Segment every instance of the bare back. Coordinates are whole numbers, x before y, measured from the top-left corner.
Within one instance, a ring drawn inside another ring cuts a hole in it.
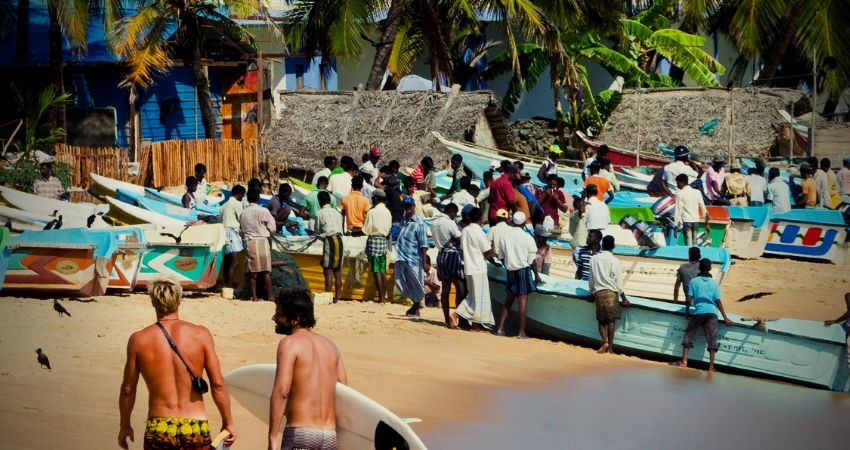
[[[191,376],[184,365],[171,349],[161,330],[155,324],[147,327],[134,334],[130,339],[129,351],[134,352],[136,365],[147,386],[149,392],[148,417],[174,417],[200,419],[206,419],[203,397],[191,389]],[[204,327],[179,320],[161,322],[171,336],[180,352],[195,375],[202,376],[207,364],[207,355],[212,349],[212,339],[208,330]]]
[[[333,342],[323,336],[308,330],[301,330],[282,339],[278,351],[278,380],[286,384],[286,380],[290,379],[285,413],[289,427],[335,428],[335,388],[337,381],[346,382],[345,374],[338,349]]]

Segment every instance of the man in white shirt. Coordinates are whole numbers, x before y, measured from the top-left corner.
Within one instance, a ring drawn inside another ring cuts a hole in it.
[[[487,271],[487,260],[493,260],[494,253],[489,240],[481,228],[482,218],[482,211],[474,206],[467,214],[470,223],[461,231],[461,245],[463,256],[464,269],[468,293],[465,299],[457,306],[456,310],[451,316],[451,325],[457,327],[459,316],[472,323],[472,329],[485,330],[485,326],[494,326],[489,288],[489,281]]]
[[[620,304],[618,297],[622,300],[622,307],[629,307],[630,303],[624,292],[624,280],[621,264],[612,252],[615,247],[615,240],[613,236],[605,236],[602,240],[602,251],[591,258],[590,276],[588,286],[596,306],[596,315],[598,327],[602,342],[602,346],[598,349],[597,353],[614,353],[613,345],[615,333],[616,320],[620,317]]]
[[[510,229],[510,225],[507,223],[509,215],[508,210],[502,208],[497,211],[496,216],[496,223],[492,226],[487,234],[493,249],[497,249],[500,242]]]
[[[791,210],[791,192],[788,184],[780,175],[779,169],[774,167],[769,170],[768,175],[770,181],[768,185],[768,198],[772,205],[772,210],[774,214],[781,214]]]
[[[586,186],[585,195],[586,202],[584,218],[587,231],[594,230],[604,231],[610,223],[610,210],[606,203],[597,198],[598,188],[593,184]]]
[[[707,209],[704,203],[702,193],[687,184],[688,178],[686,174],[680,174],[676,179],[678,190],[676,197],[676,207],[674,215],[674,225],[677,227],[682,226],[685,238],[685,246],[691,246],[696,245],[696,241],[701,213],[705,219],[707,229],[709,217]]]
[[[537,174],[538,180],[544,185],[548,184],[548,177],[553,174],[558,175],[558,169],[556,159],[563,153],[558,144],[552,144],[549,148],[549,156],[542,162]]]
[[[358,169],[354,163],[348,163],[343,167],[344,172],[336,174],[330,178],[327,190],[337,197],[338,203],[341,203],[342,199],[351,192],[351,182],[353,177],[357,175]]]
[[[620,183],[613,171],[612,164],[610,160],[606,158],[600,159],[600,163],[601,169],[598,175],[608,180],[615,193],[621,189]]]
[[[701,169],[697,166],[695,162],[689,159],[689,150],[684,146],[677,146],[674,150],[674,162],[667,164],[664,168],[663,178],[666,183],[666,195],[675,195],[678,190],[676,179],[680,174],[684,174],[688,176],[688,186],[701,176]]]
[[[381,151],[380,147],[376,146],[372,146],[368,154],[368,160],[362,164],[359,168],[360,172],[368,174],[371,176],[371,180],[377,179],[379,172],[377,164],[381,157]]]
[[[527,303],[528,295],[535,290],[534,282],[540,282],[539,275],[534,267],[534,263],[537,253],[537,247],[533,236],[523,229],[526,219],[524,213],[518,211],[513,214],[513,226],[509,226],[507,232],[499,241],[495,250],[497,255],[504,265],[506,270],[506,299],[501,311],[499,322],[495,335],[500,336],[505,336],[504,327],[510,310],[515,300],[519,302],[519,322],[518,339],[527,339],[525,332]]]
[[[748,179],[751,192],[749,204],[751,206],[764,206],[765,200],[765,195],[767,192],[767,182],[763,175],[763,170],[759,170],[758,168],[750,168],[748,171]]]
[[[584,161],[583,168],[582,180],[585,180],[591,176],[589,169],[590,166],[593,162],[605,157],[606,159],[609,152],[609,148],[606,144],[601,144],[598,148],[595,155],[588,158]]]
[[[315,173],[311,183],[313,185],[317,187],[318,179],[323,176],[329,178],[332,171],[337,166],[338,162],[337,157],[329,155],[324,158],[323,165],[324,163],[324,168]]]

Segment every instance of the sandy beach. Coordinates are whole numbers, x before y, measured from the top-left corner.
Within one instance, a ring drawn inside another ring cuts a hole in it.
[[[433,430],[474,417],[495,406],[488,394],[495,388],[528,389],[572,375],[620,372],[636,368],[663,367],[662,363],[626,356],[597,355],[592,349],[537,339],[523,341],[470,332],[450,331],[442,325],[442,314],[435,307],[424,310],[421,322],[403,318],[404,306],[346,302],[335,305],[317,305],[317,331],[331,337],[341,349],[352,386],[404,417],[419,417],[424,422],[413,426],[418,431]],[[58,318],[50,301],[7,297],[0,299],[0,345],[4,348],[0,373],[0,424],[5,448],[38,449],[60,447],[68,449],[114,448],[118,427],[117,400],[128,334],[154,321],[154,314],[146,295],[140,293],[123,296],[107,296],[89,300],[63,302],[73,317]],[[761,259],[753,261],[737,261],[726,281],[724,291],[728,311],[746,316],[763,318],[786,317],[814,320],[833,318],[842,312],[842,293],[848,290],[848,267],[777,259]],[[216,295],[190,294],[181,309],[183,319],[206,325],[214,334],[224,372],[249,363],[272,363],[278,336],[273,333],[271,304],[224,300]],[[236,448],[252,449],[265,447],[265,425],[234,401],[233,408],[240,438]],[[141,432],[146,410],[146,393],[141,382],[133,418],[137,441],[131,448],[141,448]],[[54,366],[51,372],[37,367],[35,348],[42,347]],[[212,402],[208,400],[208,413],[216,429],[220,423]],[[741,302],[735,300],[761,291],[771,294]]]

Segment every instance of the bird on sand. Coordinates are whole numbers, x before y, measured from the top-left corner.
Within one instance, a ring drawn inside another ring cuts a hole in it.
[[[49,360],[46,354],[44,353],[43,352],[41,348],[36,349],[37,356],[37,360],[40,365],[43,369],[45,367],[50,370],[51,370],[51,368]]]
[[[54,299],[53,308],[58,314],[59,312],[59,317],[60,317],[64,314],[68,316],[69,317],[71,317],[70,313],[68,312],[66,308],[61,305],[58,300],[59,299]]]

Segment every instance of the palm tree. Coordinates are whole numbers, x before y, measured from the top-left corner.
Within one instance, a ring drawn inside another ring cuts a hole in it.
[[[243,43],[251,37],[224,12],[221,7],[238,17],[245,17],[251,14],[267,15],[266,1],[257,0],[137,0],[138,8],[135,14],[121,20],[113,40],[115,52],[126,61],[129,70],[120,85],[129,89],[131,102],[137,98],[138,90],[150,88],[154,83],[154,76],[167,70],[173,63],[172,56],[182,59],[192,67],[205,138],[214,138],[216,130],[215,119],[208,78],[202,60],[204,53],[206,29],[210,29],[224,41]]]
[[[373,13],[378,4],[378,0],[354,0],[350,1],[334,0],[295,0],[293,4],[293,8],[285,14],[284,36],[294,51],[303,51],[308,56],[321,55],[321,75],[326,77],[332,58],[357,59],[363,54],[363,38],[371,26]]]

